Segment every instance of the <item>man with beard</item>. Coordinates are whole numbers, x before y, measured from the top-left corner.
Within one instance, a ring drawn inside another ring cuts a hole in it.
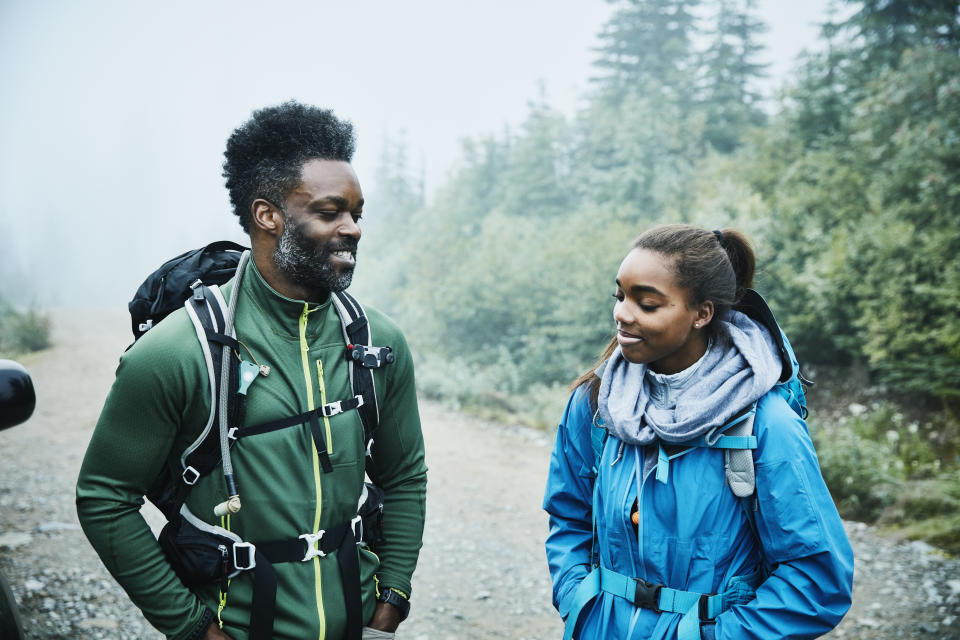
[[[204,474],[191,488],[185,505],[200,528],[217,527],[256,545],[267,555],[272,541],[292,541],[297,557],[274,562],[276,585],[270,632],[262,635],[251,619],[261,609],[253,570],[240,572],[227,582],[185,587],[139,513],[144,495],[165,468],[179,479],[181,454],[202,435],[210,410],[210,379],[194,328],[185,311],[175,312],[151,329],[124,355],[86,455],[77,485],[78,514],[84,530],[105,564],[153,626],[173,639],[224,638],[355,639],[361,636],[360,626],[350,613],[348,578],[340,566],[343,553],[358,554],[362,639],[390,638],[408,611],[412,577],[421,544],[425,507],[426,470],[410,352],[398,327],[377,310],[365,307],[372,339],[393,349],[391,365],[372,370],[380,421],[368,460],[362,420],[354,409],[331,415],[317,410],[339,399],[352,398],[343,328],[330,293],[348,288],[355,267],[364,200],[351,161],[355,145],[352,126],[324,110],[292,102],[260,110],[230,136],[225,154],[224,174],[236,216],[251,239],[251,256],[243,276],[222,287],[227,297],[236,297],[237,358],[261,369],[246,393],[245,426],[282,423],[292,416],[317,415],[313,424],[299,423],[235,441],[231,449],[232,466],[243,476],[243,509],[223,515],[213,509],[227,498],[220,474]],[[373,552],[363,543],[324,551],[324,534],[355,520],[366,473],[383,489],[382,535]]]

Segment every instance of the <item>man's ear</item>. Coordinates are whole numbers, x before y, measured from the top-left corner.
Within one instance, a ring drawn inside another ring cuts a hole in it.
[[[275,236],[279,236],[283,231],[284,225],[283,214],[277,207],[263,198],[254,200],[251,206],[251,222],[252,226],[268,235]]]

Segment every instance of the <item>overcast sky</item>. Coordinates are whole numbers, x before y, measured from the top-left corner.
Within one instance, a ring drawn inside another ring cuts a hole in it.
[[[41,303],[123,304],[148,272],[172,255],[218,238],[244,239],[230,211],[220,171],[224,140],[255,108],[292,98],[329,107],[355,123],[360,137],[355,164],[362,184],[370,190],[371,173],[385,135],[404,137],[415,159],[424,163],[428,191],[436,187],[456,159],[461,139],[520,123],[542,80],[552,104],[572,114],[587,85],[595,35],[611,11],[603,0],[487,0],[480,2],[437,0],[266,3],[235,0],[140,2],[0,0],[0,259],[0,274],[18,272],[36,280],[29,296]],[[769,90],[782,86],[800,49],[813,46],[827,0],[759,0],[761,17],[771,25],[765,40],[770,67]],[[16,283],[0,281],[0,292],[13,292]],[[376,216],[375,201],[368,204],[367,215]]]

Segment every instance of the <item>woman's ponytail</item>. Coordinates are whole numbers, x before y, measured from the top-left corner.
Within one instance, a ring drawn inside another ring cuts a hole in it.
[[[721,231],[713,231],[728,257],[735,276],[737,289],[735,299],[739,301],[745,289],[753,288],[753,282],[755,271],[755,255],[747,238],[740,231],[728,228]]]

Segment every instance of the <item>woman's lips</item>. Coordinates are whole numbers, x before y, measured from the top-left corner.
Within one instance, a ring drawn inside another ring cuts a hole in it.
[[[643,338],[627,333],[621,330],[622,331],[618,331],[617,338],[618,342],[620,346],[624,346],[637,344],[643,340]]]

